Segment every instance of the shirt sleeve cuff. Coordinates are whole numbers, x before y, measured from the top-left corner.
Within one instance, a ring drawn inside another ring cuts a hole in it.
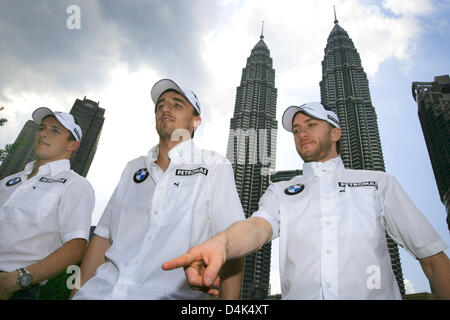
[[[448,245],[441,239],[439,239],[439,240],[424,248],[416,250],[415,254],[418,259],[421,259],[429,257],[437,254],[447,249]]]
[[[94,231],[95,234],[103,238],[109,239],[109,230],[105,227],[101,225],[97,225]]]
[[[78,230],[80,231],[75,231],[67,234],[61,235],[61,239],[63,243],[65,243],[71,240],[79,238],[86,239],[88,242],[89,240],[89,233],[85,232],[87,231]]]
[[[273,218],[270,214],[264,213],[266,212],[257,211],[251,216],[253,217],[257,217],[262,218],[269,222],[272,228],[272,240],[273,240],[279,237],[279,224],[277,220]]]

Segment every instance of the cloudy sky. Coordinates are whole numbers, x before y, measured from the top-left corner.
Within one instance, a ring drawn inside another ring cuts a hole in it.
[[[145,154],[158,140],[154,127],[154,114],[149,92],[153,84],[161,78],[171,78],[196,92],[203,106],[202,124],[195,136],[196,145],[225,154],[230,120],[232,116],[236,91],[246,60],[261,34],[261,22],[265,22],[264,39],[270,50],[276,72],[277,102],[277,121],[287,106],[320,100],[321,63],[328,36],[333,27],[333,5],[336,5],[338,23],[348,32],[361,56],[363,68],[368,75],[372,101],[377,113],[386,169],[396,177],[445,242],[450,243],[449,233],[445,221],[445,210],[440,200],[417,114],[417,106],[411,95],[411,81],[433,81],[434,76],[450,73],[450,37],[449,32],[450,0],[323,0],[317,1],[289,0],[193,0],[185,1],[141,0],[129,1],[1,0],[0,8],[0,105],[6,108],[0,115],[10,120],[0,130],[0,146],[13,142],[34,108],[46,106],[58,111],[69,111],[76,98],[98,101],[106,109],[104,126],[96,156],[87,177],[97,192],[93,223],[97,223],[126,163],[132,159]],[[279,128],[276,170],[302,168],[302,162],[296,153],[291,135]],[[416,260],[401,249],[404,276],[408,281],[408,288],[416,292],[429,291],[428,282]],[[278,250],[274,250],[272,259],[273,291],[277,291]],[[79,8],[79,21],[73,8]]]

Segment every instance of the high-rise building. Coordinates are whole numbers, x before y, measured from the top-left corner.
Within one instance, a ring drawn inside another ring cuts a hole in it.
[[[74,153],[71,158],[71,166],[73,170],[82,176],[86,177],[96,152],[104,120],[105,109],[100,108],[98,103],[95,102],[84,97],[83,101],[77,98],[70,112],[75,118],[82,130],[83,135],[80,146]]]
[[[34,138],[38,125],[33,122],[32,120],[28,120],[25,124],[23,128],[13,144],[12,148],[2,163],[0,167],[0,179],[23,170],[26,164],[34,159],[34,153],[33,146]]]
[[[85,98],[82,101],[77,98],[70,112],[82,129],[82,138],[80,146],[77,151],[73,154],[70,160],[72,169],[79,174],[86,177],[95,154],[104,120],[104,114],[105,110],[99,107],[97,103]],[[38,126],[32,120],[28,120],[24,126],[16,140],[12,149],[3,162],[0,167],[0,179],[23,170],[26,164],[35,159],[33,148],[33,141]]]
[[[435,77],[433,82],[412,82],[412,94],[418,106],[418,114],[430,158],[441,200],[446,207],[447,215],[447,224],[450,231],[450,80],[449,75]]]
[[[230,132],[227,150],[227,157],[232,164],[234,170],[236,185],[246,217],[250,217],[258,208],[259,199],[268,187],[270,171],[275,169],[276,143],[277,132],[276,109],[277,90],[275,86],[275,71],[272,66],[272,60],[262,32],[259,42],[254,46],[243,70],[240,85],[237,89],[234,114],[230,122]],[[255,253],[246,257],[244,261],[243,281],[241,292],[241,299],[264,299],[268,294],[270,275],[271,243],[268,243]]]
[[[339,25],[335,15],[334,26],[328,38],[324,58],[322,62],[322,79],[320,83],[321,102],[328,109],[333,111],[338,115],[342,132],[342,149],[341,156],[346,169],[357,169],[385,171],[384,162],[379,133],[376,113],[371,101],[368,80],[362,66],[360,56],[347,32]],[[405,293],[403,277],[397,244],[386,234],[393,269],[401,294]]]

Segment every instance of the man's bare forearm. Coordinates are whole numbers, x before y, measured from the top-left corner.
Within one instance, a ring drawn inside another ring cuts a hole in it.
[[[80,268],[80,284],[81,286],[89,280],[95,273],[98,267],[105,262],[105,251],[109,248],[111,244],[109,239],[103,238],[95,234],[91,240],[88,247]],[[75,287],[70,294],[69,299],[71,299],[78,290]]]
[[[243,258],[239,258],[230,260],[225,263],[221,270],[220,276],[221,280],[220,289],[220,298],[223,300],[235,300],[239,299],[240,295],[240,291],[242,283],[242,278]]]
[[[65,271],[68,266],[78,263],[82,258],[86,248],[87,241],[84,239],[74,239],[67,242],[61,247],[42,260],[36,263],[26,267],[32,276],[34,285],[48,279],[52,278]],[[13,271],[8,273],[2,274],[2,278],[0,280],[0,299],[8,299],[12,294],[20,289],[16,282],[18,277],[18,271]]]
[[[54,277],[66,270],[68,266],[76,264],[80,262],[85,252],[87,243],[86,239],[74,239],[67,242],[61,247],[44,259],[37,263],[27,267],[27,269],[31,274],[33,278],[33,283],[39,283],[43,281]]]
[[[447,256],[443,251],[438,254],[427,258],[419,259],[423,270],[425,274],[429,280],[431,285],[438,296],[439,300],[440,299],[450,300],[450,262]]]
[[[264,218],[254,217],[249,219],[235,223],[222,233],[218,234],[218,235],[225,244],[227,256],[227,260],[245,256],[259,249],[272,238],[272,227]]]

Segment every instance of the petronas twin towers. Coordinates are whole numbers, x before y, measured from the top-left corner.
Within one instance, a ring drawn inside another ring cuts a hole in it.
[[[270,171],[275,169],[276,142],[277,132],[276,109],[277,90],[275,86],[275,71],[272,66],[272,60],[262,32],[259,41],[254,47],[243,70],[240,85],[237,89],[234,114],[230,122],[230,131],[227,150],[227,157],[232,163],[235,175],[236,184],[246,217],[250,217],[258,208],[258,202],[268,186]],[[322,80],[320,84],[321,101],[325,107],[335,112],[339,117],[342,130],[342,159],[346,168],[372,170],[385,170],[375,110],[371,101],[367,77],[362,67],[359,55],[351,39],[335,18],[334,26],[328,38],[322,68]],[[269,293],[271,246],[269,242],[255,253],[245,258],[241,299],[265,299]],[[388,237],[388,246],[390,251],[392,264],[400,289],[404,293],[403,278],[397,245]]]

